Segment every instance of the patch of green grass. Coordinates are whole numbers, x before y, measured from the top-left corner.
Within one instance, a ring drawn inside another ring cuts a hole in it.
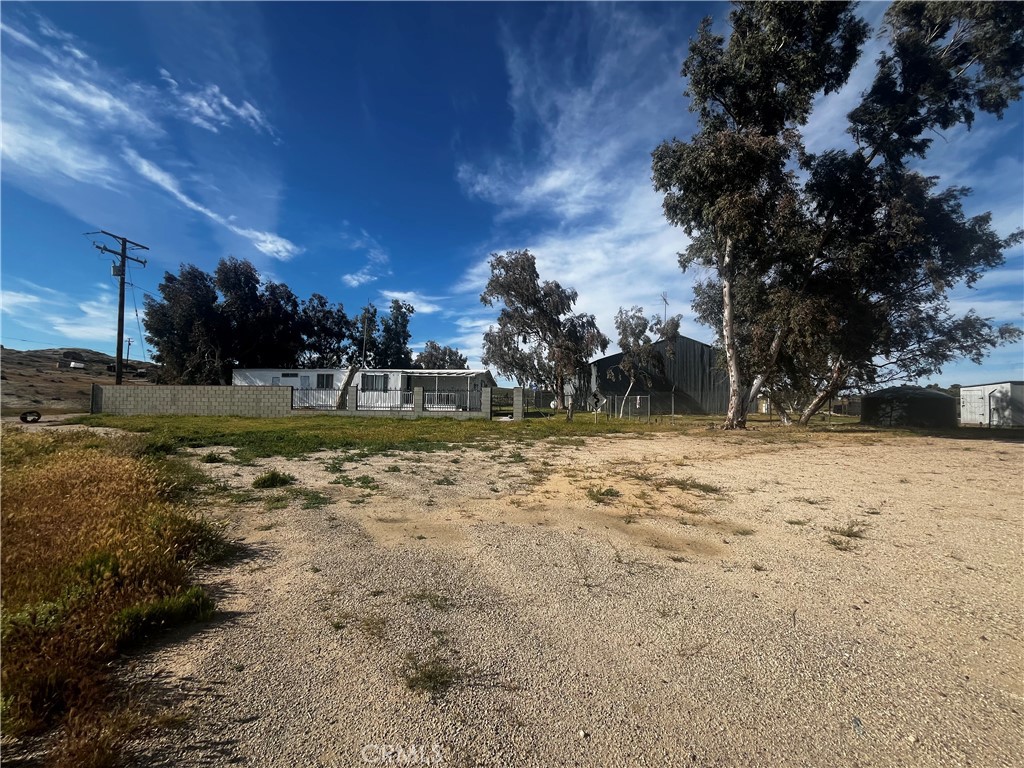
[[[226,498],[232,503],[237,504],[244,504],[251,503],[259,499],[259,494],[257,494],[253,491],[245,490],[240,490],[238,491],[231,491],[226,494]]]
[[[425,590],[421,590],[416,592],[406,595],[406,603],[413,603],[418,602],[427,604],[433,609],[439,611],[447,611],[452,607],[452,603],[446,596],[442,595],[435,591]]]
[[[858,539],[865,538],[869,524],[865,522],[851,519],[845,525],[837,527],[826,527],[826,530],[839,536],[850,539]]]
[[[328,506],[331,502],[331,498],[325,494],[318,491],[305,489],[297,489],[296,493],[303,499],[302,505],[302,509],[319,509]]]
[[[407,686],[410,690],[427,692],[433,698],[441,695],[463,679],[463,673],[454,665],[435,654],[423,659],[415,652],[410,652],[406,657],[406,666],[402,673]]]
[[[612,500],[621,496],[621,492],[612,487],[601,488],[592,486],[587,489],[586,494],[588,498],[595,503],[604,504],[608,503]]]
[[[283,487],[294,483],[296,479],[293,475],[272,469],[256,477],[252,483],[252,487],[260,489]]]
[[[585,439],[578,437],[554,437],[549,442],[554,445],[572,447],[583,447],[585,444]]]
[[[525,419],[518,422],[442,419],[403,419],[325,416],[302,416],[268,419],[235,417],[121,416],[98,414],[76,418],[75,422],[142,433],[146,444],[165,448],[223,446],[233,448],[235,461],[276,456],[292,458],[324,451],[360,452],[365,456],[378,456],[393,451],[429,451],[448,450],[453,445],[469,444],[480,450],[495,450],[511,441],[521,441],[525,444],[552,438],[555,444],[582,446],[584,437],[591,435],[679,432],[697,424],[699,420],[677,419],[677,424],[642,424],[610,420],[597,423],[583,418],[568,422],[563,419]]]
[[[403,471],[400,466],[396,464],[392,464],[385,468],[384,472],[395,473],[399,473]]]
[[[857,547],[855,543],[852,539],[838,536],[830,536],[827,542],[839,551],[848,552],[853,550]]]
[[[509,455],[507,462],[510,463],[523,463],[527,461],[526,457],[522,452],[518,450],[513,450]]]
[[[277,494],[266,497],[264,500],[264,508],[268,511],[275,511],[283,509],[287,507],[291,500],[291,496],[288,494]]]
[[[360,618],[360,626],[364,633],[373,638],[379,641],[384,639],[387,622],[386,617],[376,614],[368,614]]]
[[[158,598],[148,602],[135,604],[119,611],[114,618],[114,641],[117,647],[122,650],[133,646],[162,628],[209,618],[213,614],[214,603],[201,587],[193,586],[180,594]]]
[[[690,477],[688,478],[678,478],[660,479],[655,482],[655,487],[660,490],[664,487],[670,486],[686,492],[695,492],[710,495],[719,495],[723,493],[723,489],[717,485],[696,480],[695,478]]]
[[[200,461],[203,463],[211,464],[216,463],[222,463],[226,461],[225,457],[221,454],[212,451],[206,453],[201,456]]]

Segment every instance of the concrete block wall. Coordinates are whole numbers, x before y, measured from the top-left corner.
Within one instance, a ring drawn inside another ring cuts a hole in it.
[[[262,418],[292,416],[292,395],[290,387],[226,386],[129,385],[115,386],[93,384],[93,412],[121,415],[184,415],[207,416],[238,416]]]

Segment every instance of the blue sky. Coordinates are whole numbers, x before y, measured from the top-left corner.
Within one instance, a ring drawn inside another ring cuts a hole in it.
[[[613,316],[620,306],[640,305],[659,314],[667,291],[670,313],[683,313],[683,333],[710,342],[713,334],[691,320],[691,285],[700,274],[679,272],[675,255],[688,245],[684,234],[666,223],[650,180],[650,152],[663,138],[688,138],[694,128],[678,70],[702,16],[726,17],[725,4],[387,4],[5,3],[0,17],[2,56],[2,341],[15,349],[81,345],[114,354],[117,293],[108,258],[95,251],[83,232],[104,228],[150,246],[147,268],[132,267],[125,321],[133,359],[142,356],[135,306],[184,261],[209,271],[227,254],[251,260],[266,278],[286,282],[301,299],[317,291],[354,314],[369,300],[383,308],[395,297],[417,307],[411,324],[414,350],[430,339],[460,347],[478,365],[482,335],[497,313],[479,304],[490,252],[527,247],[537,256],[541,276],[578,289],[580,310],[594,313],[606,334],[614,338]],[[1019,103],[1001,121],[981,116],[970,133],[958,128],[937,136],[923,170],[974,190],[968,212],[990,211],[1003,235],[1024,221],[1024,133]],[[1024,253],[1018,248],[974,290],[955,290],[953,308],[1020,324],[1024,305]],[[873,39],[846,89],[818,102],[805,135],[812,152],[844,141],[844,116],[870,81],[880,43]],[[936,381],[946,384],[1024,378],[1024,346],[995,352],[983,366],[952,364]],[[876,23],[885,5],[867,4],[862,13]]]

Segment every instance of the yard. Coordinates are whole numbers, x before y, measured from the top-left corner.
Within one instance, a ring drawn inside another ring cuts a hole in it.
[[[1013,765],[1021,755],[1022,708],[1021,444],[857,433],[839,436],[763,430],[752,435],[678,434],[559,438],[518,446],[493,439],[441,452],[328,452],[297,459],[207,464],[234,493],[222,507],[250,555],[216,578],[225,618],[197,635],[132,662],[132,678],[158,681],[166,704],[186,718],[189,728],[135,745],[140,761],[226,762],[237,755],[251,764],[359,764],[394,745],[454,765]],[[284,488],[255,491],[251,482],[270,467],[297,478]]]
[[[228,536],[244,542],[242,558],[201,578],[218,602],[219,617],[127,659],[125,686],[143,684],[172,727],[151,730],[127,746],[134,764],[362,765],[369,764],[525,765],[882,766],[1017,766],[1022,749],[1024,676],[1021,474],[1024,445],[1011,441],[886,433],[853,428],[813,432],[764,427],[741,435],[694,428],[617,434],[500,434],[498,424],[460,444],[378,442],[267,458],[226,430],[233,448],[191,438],[195,460],[216,479],[203,498],[214,516],[229,520]],[[254,488],[273,469],[278,487]]]

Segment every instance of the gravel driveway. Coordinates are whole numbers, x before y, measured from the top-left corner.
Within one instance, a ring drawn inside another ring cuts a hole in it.
[[[260,460],[259,466],[203,465],[241,494],[213,511],[246,546],[244,558],[204,578],[219,597],[220,620],[128,663],[127,683],[145,682],[173,724],[130,745],[131,759],[138,765],[359,766],[368,765],[535,766],[1020,766],[1024,731],[1022,641],[1022,444],[861,435],[788,437],[712,434],[703,436],[639,436],[556,440],[529,446],[496,443],[444,453],[404,453],[367,457],[327,452],[296,461]],[[294,474],[301,494],[250,490],[253,477],[271,467]]]

